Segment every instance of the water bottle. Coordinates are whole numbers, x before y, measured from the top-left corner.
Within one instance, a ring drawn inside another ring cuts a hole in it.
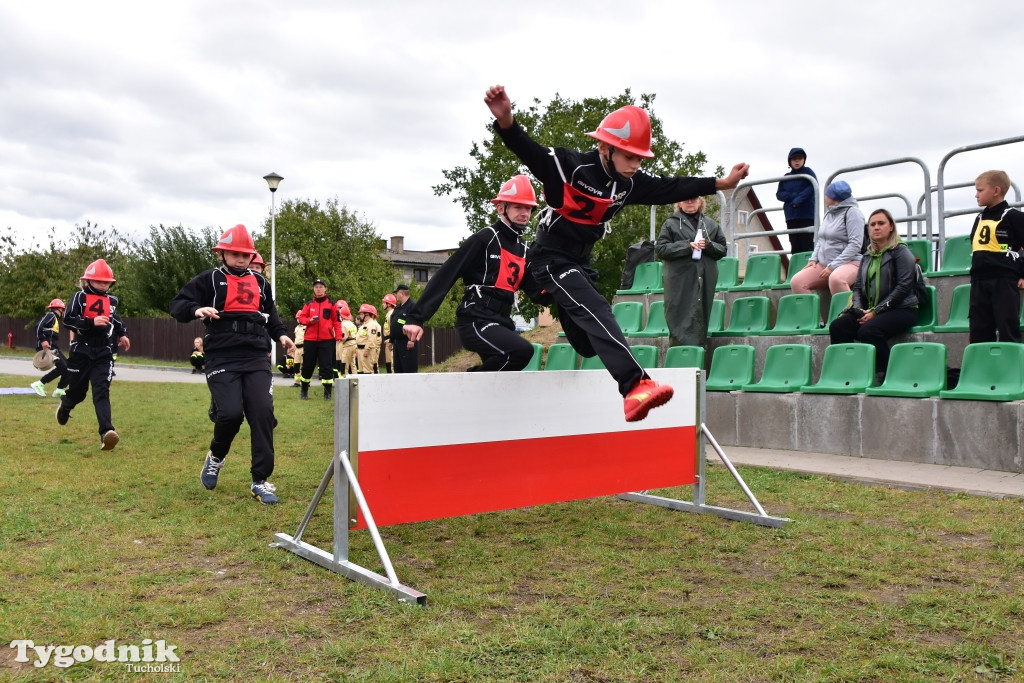
[[[702,255],[702,249],[697,248],[692,250],[692,254],[691,258],[694,260],[700,260]],[[698,243],[703,239],[702,230],[698,228],[693,242]]]

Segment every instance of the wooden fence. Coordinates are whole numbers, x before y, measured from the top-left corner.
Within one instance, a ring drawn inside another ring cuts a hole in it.
[[[128,361],[134,356],[157,360],[186,363],[193,347],[194,338],[203,334],[203,325],[199,320],[184,325],[169,318],[125,318],[124,322],[127,328],[131,342],[131,351],[119,354],[119,360]],[[462,348],[455,329],[425,328],[425,333],[419,349],[419,364],[424,366],[442,362]],[[3,336],[2,344],[22,349],[34,349],[36,344],[35,326],[39,319],[15,318],[0,315],[0,332]],[[67,330],[62,325],[60,333],[60,345],[66,352],[69,341]],[[379,363],[383,364],[383,353]]]

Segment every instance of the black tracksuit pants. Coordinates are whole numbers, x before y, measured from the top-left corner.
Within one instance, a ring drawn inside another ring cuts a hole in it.
[[[206,378],[215,408],[213,412],[214,432],[210,445],[210,450],[215,458],[223,459],[227,454],[244,418],[249,423],[251,438],[251,475],[254,482],[268,479],[274,470],[274,449],[273,432],[277,422],[274,415],[272,389],[272,373],[266,356],[247,358],[221,358],[215,355],[206,354]]]
[[[91,384],[94,409],[98,423],[98,430],[101,437],[108,431],[114,430],[109,395],[110,384],[112,380],[114,364],[110,348],[106,346],[98,347],[91,347],[78,343],[72,350],[67,363],[67,393],[61,398],[61,405],[68,411],[83,402]]]
[[[1005,342],[1021,342],[1020,318],[1021,302],[1016,280],[1011,278],[972,279],[970,291],[969,322],[969,342],[973,343],[998,341]]]
[[[908,330],[918,322],[919,314],[918,307],[894,308],[876,315],[863,325],[853,315],[845,314],[840,315],[829,324],[830,340],[832,344],[860,342],[871,344],[876,348],[875,363],[875,372],[886,372],[890,354],[889,339]]]
[[[336,352],[336,341],[332,339],[323,341],[304,341],[304,350],[300,377],[300,381],[307,384],[312,380],[314,368],[319,367],[319,377],[322,384],[333,384],[334,375],[333,371]]]
[[[570,344],[583,357],[599,356],[610,373],[617,382],[620,394],[625,396],[639,380],[649,377],[634,356],[612,312],[610,303],[596,289],[597,272],[585,263],[560,252],[536,244],[530,246],[531,262],[530,269],[538,285],[552,295],[558,307],[560,321]]]
[[[463,347],[480,355],[483,364],[469,369],[473,371],[489,372],[500,371],[518,371],[523,369],[533,357],[533,345],[516,332],[495,321],[479,319],[459,318],[456,326]]]

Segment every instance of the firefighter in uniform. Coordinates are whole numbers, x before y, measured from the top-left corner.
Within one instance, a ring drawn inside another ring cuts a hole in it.
[[[393,314],[397,305],[397,300],[394,294],[386,294],[382,300],[383,307],[385,312],[383,317],[382,332],[382,337],[384,341],[384,352],[386,372],[389,374],[393,373],[393,368],[394,348],[391,339],[391,326]]]
[[[199,318],[205,326],[206,377],[214,408],[211,413],[215,428],[201,474],[201,484],[210,491],[216,487],[220,470],[244,419],[248,422],[251,436],[251,495],[262,504],[277,504],[276,487],[268,481],[274,469],[274,447],[273,432],[277,423],[273,407],[273,376],[267,356],[271,349],[271,338],[277,339],[288,355],[294,354],[295,347],[278,315],[269,283],[264,277],[247,268],[255,252],[251,236],[243,224],[226,230],[212,250],[221,258],[221,267],[202,272],[185,285],[170,304],[170,313],[178,322],[187,323]]]
[[[633,355],[607,301],[595,287],[598,273],[589,265],[593,244],[604,235],[608,224],[624,206],[633,204],[664,205],[734,187],[749,173],[747,164],[736,164],[726,178],[653,177],[640,170],[642,159],[652,157],[650,118],[641,107],[625,106],[607,115],[589,136],[598,140],[598,148],[584,153],[560,147],[544,147],[532,139],[514,120],[511,101],[502,85],[487,90],[484,100],[495,118],[494,129],[509,150],[515,154],[542,184],[547,206],[540,220],[536,240],[530,247],[530,269],[540,287],[553,295],[568,342],[584,357],[599,356],[617,383],[624,400],[625,419],[630,422],[644,419],[650,410],[671,400],[673,388],[653,382]]]
[[[68,383],[66,358],[59,348],[59,339],[60,321],[66,308],[64,303],[60,298],[55,298],[48,304],[47,311],[36,326],[37,345],[35,350],[49,349],[53,355],[54,367],[39,380],[29,385],[41,396],[46,396],[45,385],[54,379],[59,378],[58,384],[53,393],[53,397],[61,397],[65,395]]]
[[[523,369],[533,357],[533,346],[516,332],[511,316],[517,291],[522,287],[527,294],[537,299],[539,293],[527,268],[527,246],[522,237],[537,202],[533,186],[525,175],[517,175],[504,183],[493,201],[499,217],[494,224],[475,233],[465,240],[428,282],[419,300],[405,316],[404,333],[411,340],[416,341],[423,335],[422,324],[434,314],[455,282],[461,277],[465,286],[463,299],[457,310],[457,329],[463,347],[480,355],[482,363],[468,369],[472,371],[517,371]]]
[[[117,312],[119,300],[107,292],[115,281],[112,271],[104,259],[98,259],[87,267],[81,279],[82,289],[73,295],[64,314],[64,323],[74,334],[67,363],[68,387],[56,411],[56,419],[59,425],[66,425],[73,408],[84,400],[91,384],[94,408],[98,423],[103,450],[112,450],[120,440],[113,424],[109,396],[114,364],[112,348],[130,349],[130,343],[126,329]]]
[[[308,392],[314,369],[319,365],[319,375],[323,389],[323,400],[331,400],[334,374],[335,346],[337,340],[341,335],[340,320],[337,313],[337,304],[328,297],[326,285],[323,280],[317,278],[313,285],[314,298],[298,312],[298,321],[307,326],[304,336],[304,348],[303,361],[300,373],[301,391],[300,398],[304,400],[308,399]]]
[[[343,301],[339,305],[339,315],[341,319],[343,337],[340,358],[342,374],[346,376],[358,373],[357,360],[357,340],[358,328],[352,319],[352,315],[347,302]]]
[[[364,302],[359,309],[359,327],[356,337],[358,374],[376,374],[378,370],[378,364],[381,342],[381,328],[376,319],[378,310],[373,306]]]

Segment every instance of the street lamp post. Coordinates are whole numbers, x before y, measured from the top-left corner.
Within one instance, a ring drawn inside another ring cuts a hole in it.
[[[273,172],[263,177],[270,189],[272,200],[271,225],[270,279],[272,295],[275,305],[277,304],[276,289],[276,216],[275,197],[276,191],[283,177],[276,173]],[[272,340],[272,366],[277,363],[276,352],[276,340]]]

